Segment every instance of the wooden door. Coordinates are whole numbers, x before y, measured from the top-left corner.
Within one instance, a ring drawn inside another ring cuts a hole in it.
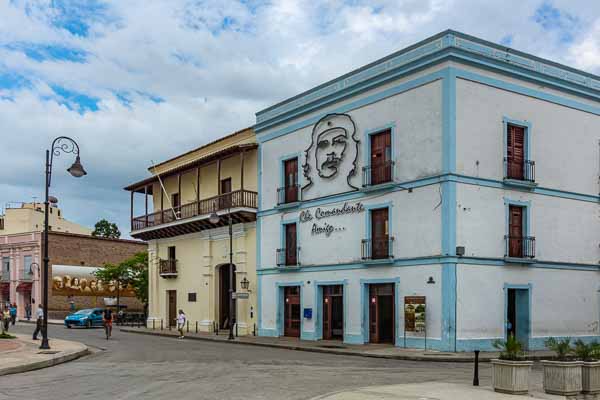
[[[177,294],[176,290],[169,290],[167,291],[168,299],[168,322],[169,326],[174,326],[176,325],[177,313]]]
[[[220,207],[221,209],[229,207],[233,204],[232,203],[231,195],[226,194],[231,193],[232,189],[232,183],[231,178],[227,178],[222,180],[221,179],[220,188],[220,194],[222,195],[220,198]]]
[[[388,217],[388,208],[387,208],[372,210],[371,213],[371,259],[377,259],[388,258],[389,254],[389,235],[388,228],[389,224]]]
[[[235,310],[236,303],[234,300],[233,305],[234,309],[230,310],[231,303],[230,302],[230,264],[220,266],[219,271],[219,321],[220,329],[228,329],[231,322],[235,323],[236,309]],[[235,264],[233,268],[234,273],[233,286],[234,293],[236,289],[235,272]]]
[[[523,207],[510,205],[509,208],[509,257],[523,257]]]
[[[394,284],[378,284],[369,286],[369,340],[373,343],[394,343],[395,331],[395,303]]]
[[[388,130],[383,132],[370,136],[371,146],[371,158],[370,162],[371,168],[371,184],[374,185],[392,181],[391,148],[391,131]]]
[[[343,312],[343,285],[333,285],[331,286],[323,286],[323,323],[322,327],[323,331],[323,339],[327,340],[336,339],[343,339],[343,321],[344,317]]]
[[[284,336],[295,337],[300,337],[301,316],[300,303],[300,287],[296,286],[284,288]]]
[[[295,159],[286,160],[284,164],[285,176],[285,203],[289,203],[293,202],[298,201],[298,158],[293,158]]]
[[[297,227],[295,223],[285,224],[285,265],[297,265]]]
[[[525,129],[526,128],[512,125],[508,125],[507,140],[507,176],[508,178],[521,180],[524,179],[524,161],[525,143],[524,145],[525,137]]]

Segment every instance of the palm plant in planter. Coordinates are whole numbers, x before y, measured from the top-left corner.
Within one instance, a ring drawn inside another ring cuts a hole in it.
[[[493,341],[493,346],[501,351],[499,358],[491,360],[493,372],[493,387],[496,392],[515,394],[527,394],[529,387],[529,373],[533,362],[529,361],[525,361],[521,343],[512,335],[505,341],[499,340]]]
[[[575,395],[582,391],[582,361],[571,361],[568,357],[572,352],[570,338],[560,339],[550,338],[545,341],[545,346],[557,354],[556,360],[549,361],[547,360],[542,361],[544,372],[544,389],[546,393],[567,396]]]
[[[589,344],[585,343],[580,339],[575,342],[574,352],[577,358],[581,361],[583,361],[582,370],[582,391],[587,394],[591,394],[600,393],[600,363],[599,359],[600,353],[600,344],[593,342]]]

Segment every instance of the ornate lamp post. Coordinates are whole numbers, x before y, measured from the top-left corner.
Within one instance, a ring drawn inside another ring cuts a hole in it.
[[[74,177],[79,178],[87,174],[80,161],[80,153],[78,144],[71,138],[65,136],[61,136],[54,139],[51,146],[50,150],[46,150],[45,192],[44,213],[44,225],[43,240],[44,244],[43,251],[43,311],[42,342],[39,349],[50,349],[47,333],[48,321],[48,265],[49,261],[48,250],[49,212],[49,202],[56,203],[57,199],[48,195],[51,184],[51,179],[53,156],[59,156],[61,152],[74,154],[76,157],[74,163],[66,170]]]
[[[233,286],[234,278],[233,261],[232,228],[231,203],[231,199],[229,199],[227,203],[228,205],[228,213],[229,235],[229,250],[230,248],[229,257],[229,325],[229,335],[228,340],[234,340],[233,327],[234,316],[233,315],[234,311],[234,307],[235,301],[233,297]],[[212,224],[217,224],[220,220],[220,216],[216,212],[216,206],[214,212],[210,215],[209,220]]]

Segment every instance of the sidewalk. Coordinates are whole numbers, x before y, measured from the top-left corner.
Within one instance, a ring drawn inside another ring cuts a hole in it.
[[[48,322],[49,325],[64,325],[64,321],[62,320],[49,319]],[[23,319],[19,319],[18,322],[33,324],[37,323],[32,319],[32,320]]]
[[[87,346],[77,342],[68,341],[56,339],[50,339],[51,350],[39,350],[40,340],[36,341],[32,340],[29,335],[13,334],[17,339],[0,339],[0,375],[4,375],[29,371],[52,366],[76,359],[87,354],[88,350]]]
[[[476,387],[460,384],[436,382],[426,382],[422,383],[367,387],[349,391],[345,391],[319,396],[311,400],[454,400],[458,399],[463,400],[512,400],[565,399],[563,396],[555,396],[531,390],[529,395],[512,395],[497,393],[493,391],[490,387]]]
[[[294,350],[356,356],[392,359],[418,361],[457,362],[473,362],[474,356],[473,352],[465,353],[440,352],[432,350],[414,349],[407,349],[390,345],[377,344],[355,345],[345,344],[338,341],[310,341],[284,337],[275,338],[271,337],[241,336],[232,341],[228,340],[227,331],[218,335],[207,333],[186,333],[186,339],[211,341],[279,348]],[[120,326],[120,331],[169,337],[178,337],[176,329],[171,330],[167,329],[163,330]],[[546,351],[528,352],[529,359],[536,360],[551,357],[554,353]],[[479,361],[487,361],[498,357],[499,353],[495,352],[481,352]]]

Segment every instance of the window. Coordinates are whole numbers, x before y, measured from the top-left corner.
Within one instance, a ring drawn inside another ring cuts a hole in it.
[[[2,271],[3,277],[5,273],[6,274],[8,275],[10,271],[10,258],[8,257],[3,257],[2,260]],[[8,276],[6,276],[5,279],[8,279]]]
[[[535,182],[535,163],[529,159],[529,145],[530,123],[510,120],[504,118],[505,133],[504,131],[505,138],[504,175],[505,180],[514,181],[522,181],[531,184]]]
[[[220,186],[220,195],[221,193],[220,202],[220,208],[222,209],[227,208],[232,206],[232,199],[231,195],[226,195],[232,192],[232,182],[231,178],[221,179]]]
[[[523,257],[523,248],[522,244],[523,240],[523,227],[524,207],[513,205],[509,205],[509,231],[508,256],[511,257],[519,258]]]
[[[297,228],[296,223],[290,223],[285,225],[285,265],[297,265]]]
[[[28,255],[26,256],[24,256],[24,260],[23,277],[26,278],[30,278],[30,277],[33,273],[33,271],[31,269],[32,260],[32,256]]]
[[[389,238],[389,212],[388,208],[383,208],[379,209],[371,210],[371,259],[379,259],[388,258],[390,253]]]
[[[285,179],[284,186],[284,203],[290,203],[298,201],[298,158],[293,158],[288,160],[284,161],[284,175]]]
[[[507,177],[510,179],[524,180],[524,165],[525,157],[524,153],[525,149],[525,127],[508,124],[507,131]]]
[[[188,302],[196,302],[197,300],[197,294],[195,293],[188,293]]]
[[[368,165],[363,168],[363,187],[378,185],[393,181],[393,172],[394,162],[392,159],[392,131],[390,129],[368,135],[369,144]]]
[[[171,260],[175,260],[176,258],[176,247],[174,246],[169,246],[168,249],[168,259]]]

